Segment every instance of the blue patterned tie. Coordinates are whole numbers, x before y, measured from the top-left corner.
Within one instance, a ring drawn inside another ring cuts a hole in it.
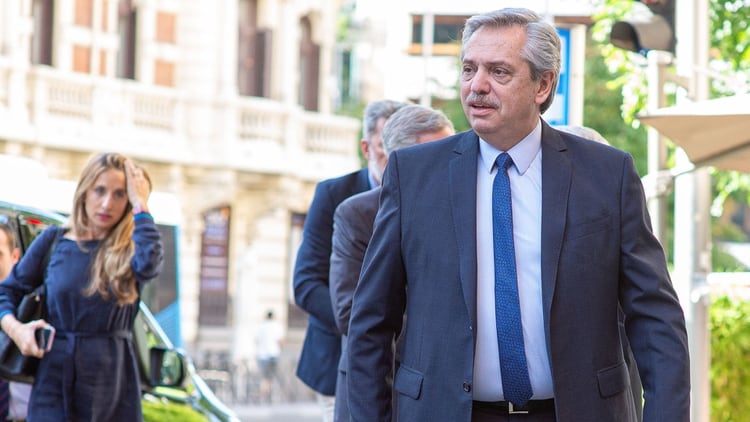
[[[510,185],[507,171],[513,164],[512,158],[506,153],[501,153],[496,160],[497,170],[493,185],[493,226],[495,281],[495,300],[496,322],[503,389],[505,399],[520,407],[526,404],[533,394],[529,378],[524,346],[518,292],[514,244]]]

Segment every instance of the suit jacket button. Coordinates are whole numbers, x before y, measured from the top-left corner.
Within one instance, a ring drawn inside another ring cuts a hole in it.
[[[471,392],[471,384],[467,383],[463,383],[463,390],[466,392]]]

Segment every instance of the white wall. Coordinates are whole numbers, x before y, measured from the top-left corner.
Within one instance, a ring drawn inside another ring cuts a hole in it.
[[[428,2],[421,0],[403,0],[389,3],[385,8],[381,0],[357,0],[352,24],[361,30],[358,34],[353,52],[357,60],[356,69],[360,70],[355,77],[359,79],[362,101],[366,102],[383,98],[402,100],[421,97],[426,85],[433,95],[445,98],[455,98],[458,94],[454,88],[458,80],[458,56],[432,56],[426,67],[423,56],[406,54],[411,42],[412,21],[410,16],[423,14],[468,16],[506,7],[526,7],[553,20],[553,16],[590,16],[593,9],[591,0],[533,0],[522,3],[515,1],[502,1],[491,3],[481,0],[436,0]],[[580,114],[576,109],[572,114],[576,116]],[[578,119],[573,117],[573,124]]]

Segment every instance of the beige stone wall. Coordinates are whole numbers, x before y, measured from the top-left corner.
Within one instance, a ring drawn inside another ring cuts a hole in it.
[[[179,222],[179,276],[182,337],[186,348],[199,364],[204,350],[221,351],[236,360],[253,360],[255,327],[269,308],[285,323],[292,298],[290,273],[300,234],[290,227],[293,213],[306,213],[317,181],[354,170],[358,165],[359,120],[330,115],[334,34],[332,30],[340,1],[316,0],[263,0],[259,2],[259,26],[273,29],[273,50],[270,98],[237,97],[237,2],[207,2],[203,0],[154,0],[139,2],[135,81],[115,78],[116,60],[119,45],[115,1],[91,0],[92,25],[75,25],[75,1],[55,1],[52,66],[30,65],[34,23],[30,3],[11,0],[0,5],[0,153],[32,158],[44,164],[51,179],[64,182],[69,190],[93,152],[116,151],[132,157],[148,169],[156,191],[177,199],[176,208],[158,218]],[[199,327],[200,258],[204,211],[220,205],[231,206],[228,285],[229,303],[227,327]],[[299,21],[304,17],[310,18],[314,40],[321,48],[319,92],[320,113],[304,111],[298,104]],[[39,204],[53,204],[59,211],[69,211],[70,198],[63,191],[38,196]],[[285,353],[296,357],[303,332],[297,328],[290,330]],[[87,70],[74,73],[74,46],[86,47]],[[157,86],[158,63],[169,64],[171,74]]]

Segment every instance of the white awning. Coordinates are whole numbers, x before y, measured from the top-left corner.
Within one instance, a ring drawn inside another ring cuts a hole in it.
[[[638,117],[640,121],[656,129],[663,135],[682,148],[696,167],[711,166],[726,170],[733,170],[743,172],[750,172],[750,94],[740,94],[734,96],[690,103],[659,109]]]

